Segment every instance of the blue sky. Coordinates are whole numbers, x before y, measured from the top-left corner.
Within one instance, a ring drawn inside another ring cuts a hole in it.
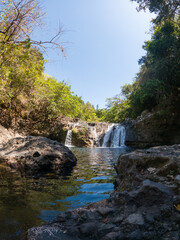
[[[106,98],[112,97],[120,92],[120,87],[126,83],[131,83],[139,69],[138,61],[145,53],[142,48],[144,41],[150,39],[149,29],[152,16],[149,12],[136,12],[136,4],[128,0],[40,0],[41,5],[46,14],[43,20],[42,28],[38,30],[34,33],[34,37],[44,39],[50,38],[55,33],[60,25],[63,30],[63,34],[61,39],[62,45],[65,47],[66,55],[65,59],[61,54],[58,55],[56,50],[48,50],[48,56],[44,56],[48,61],[45,67],[45,72],[56,78],[59,82],[65,80],[71,87],[72,90],[86,102],[88,101],[96,107],[97,103],[101,108],[105,107],[105,102]]]

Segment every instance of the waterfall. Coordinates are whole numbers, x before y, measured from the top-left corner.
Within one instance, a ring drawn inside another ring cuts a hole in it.
[[[90,128],[91,136],[90,140],[91,144],[91,147],[97,146],[98,148],[100,145],[97,133],[96,128],[95,126]]]
[[[112,133],[114,126],[114,124],[113,124],[109,126],[108,125],[108,129],[103,139],[103,142],[102,147],[109,147],[110,145],[110,141]]]
[[[67,133],[65,141],[65,146],[70,147],[72,147],[72,129],[71,129],[67,131]]]
[[[103,139],[103,142],[102,147],[121,147],[125,146],[125,138],[126,134],[124,126],[117,124],[113,124],[109,126],[107,131]]]
[[[124,126],[121,125],[116,123],[111,124],[103,123],[100,124],[88,122],[74,122],[76,123],[69,122],[67,126],[69,130],[67,132],[65,142],[65,146],[72,147],[74,147],[73,144],[75,142],[80,145],[81,148],[82,144],[86,145],[86,144],[90,147],[102,147],[107,148],[105,147],[117,148],[125,146],[125,140],[126,134]],[[105,136],[104,134],[105,131]],[[71,138],[73,137],[74,139]]]

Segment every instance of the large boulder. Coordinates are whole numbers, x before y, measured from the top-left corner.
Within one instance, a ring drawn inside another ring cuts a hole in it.
[[[180,149],[180,145],[167,146],[151,148],[147,150],[140,150],[120,156],[116,167],[117,173],[117,189],[112,193],[110,198],[90,205],[84,208],[77,209],[63,213],[56,217],[52,223],[38,227],[32,228],[28,230],[28,240],[36,240],[47,239],[51,240],[60,239],[66,239],[73,240],[77,239],[88,240],[92,239],[97,240],[161,240],[180,240]]]
[[[26,137],[19,137],[10,139],[9,141],[0,148],[0,162],[9,166],[10,168],[19,170],[24,175],[36,176],[37,177],[43,174],[48,173],[53,173],[63,175],[70,173],[77,160],[73,153],[66,147],[58,142],[49,139],[44,137],[39,137],[30,136]]]

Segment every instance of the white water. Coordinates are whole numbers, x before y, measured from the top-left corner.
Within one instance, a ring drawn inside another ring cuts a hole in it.
[[[70,147],[72,147],[72,129],[71,129],[67,131],[67,133],[65,141],[65,146]]]
[[[99,143],[98,136],[96,131],[96,127],[92,127],[91,132],[91,137],[90,141],[91,143],[91,147],[98,146],[98,141]]]
[[[114,126],[114,124],[113,124],[109,126],[107,131],[105,135],[104,135],[102,147],[108,147],[111,137]]]
[[[103,148],[110,147],[114,148],[123,147],[125,146],[125,140],[126,134],[124,126],[123,126],[119,124],[110,124],[103,138],[103,141],[102,146],[100,146],[100,142],[102,138],[101,135],[102,134],[97,134],[96,127],[97,126],[91,126],[90,129],[89,141],[91,142],[90,147],[103,147]],[[72,147],[73,147],[72,142],[72,131],[73,127],[77,126],[80,123],[76,123],[71,125],[69,131],[68,129],[65,141],[65,146]]]
[[[105,135],[103,141],[102,147],[121,147],[125,146],[125,140],[126,134],[124,126],[122,126],[118,124],[113,124],[109,126],[108,130]]]

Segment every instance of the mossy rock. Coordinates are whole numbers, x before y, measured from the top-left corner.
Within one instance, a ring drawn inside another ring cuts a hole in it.
[[[88,129],[85,127],[81,128],[73,128],[72,131],[72,144],[75,146],[80,147],[84,147],[89,145],[88,142],[89,142],[88,135]]]

